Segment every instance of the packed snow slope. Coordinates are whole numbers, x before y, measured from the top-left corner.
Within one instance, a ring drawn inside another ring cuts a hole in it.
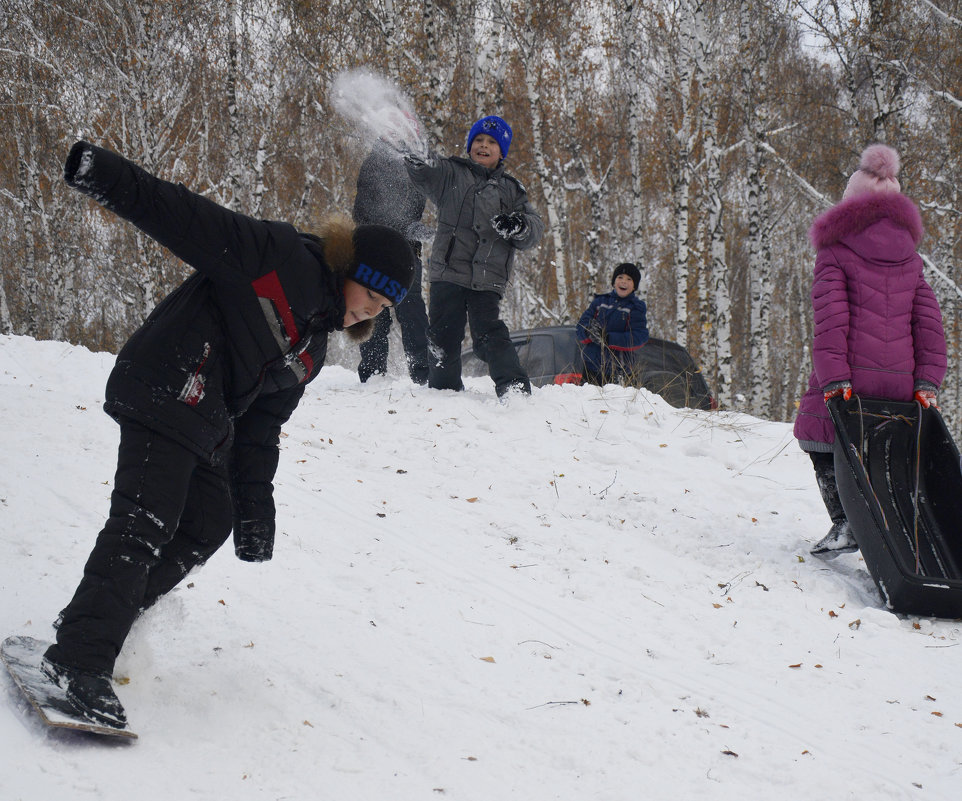
[[[9,676],[0,676],[0,798],[9,801],[248,799],[618,801],[665,799],[957,799],[962,785],[962,626],[959,621],[907,618],[887,612],[857,553],[825,564],[807,553],[828,526],[807,457],[796,448],[789,425],[734,414],[675,410],[647,392],[611,387],[546,387],[501,406],[488,379],[471,380],[463,393],[432,391],[396,377],[360,384],[352,372],[325,367],[285,430],[276,488],[278,535],[273,562],[238,562],[229,545],[137,622],[117,665],[118,693],[140,738],[132,745],[44,729],[21,701]],[[103,385],[114,358],[61,343],[0,336],[0,572],[2,633],[50,638],[53,618],[71,595],[108,506],[119,429],[101,410]]]

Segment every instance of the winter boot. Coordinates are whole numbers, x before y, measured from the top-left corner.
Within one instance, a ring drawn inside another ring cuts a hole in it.
[[[65,690],[67,698],[80,713],[94,722],[121,729],[128,724],[125,712],[111,685],[110,677],[104,674],[90,673],[53,662],[44,657],[41,663],[41,669],[52,681]]]
[[[515,380],[496,386],[496,394],[499,399],[504,399],[509,393],[513,395],[531,395],[531,387],[528,379],[515,379]]]
[[[811,452],[810,456],[812,460],[820,493],[832,522],[831,530],[811,549],[810,554],[826,558],[833,558],[841,554],[857,551],[858,547],[841,503],[835,478],[834,458],[831,453]]]
[[[858,545],[852,534],[850,525],[846,519],[841,521],[834,522],[828,534],[819,541],[809,552],[813,555],[831,559],[843,553],[850,553],[858,550]]]

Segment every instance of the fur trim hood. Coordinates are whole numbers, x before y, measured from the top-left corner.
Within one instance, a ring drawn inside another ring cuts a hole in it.
[[[336,278],[339,289],[343,290],[344,281],[351,273],[355,266],[356,259],[353,238],[354,224],[347,215],[338,214],[325,218],[320,227],[320,242],[323,252],[324,262]],[[367,341],[373,332],[376,319],[372,318],[346,328],[341,328],[352,341],[359,343]],[[343,313],[343,298],[340,304]]]
[[[921,242],[924,230],[919,210],[909,198],[899,192],[861,194],[843,201],[819,215],[814,221],[809,232],[810,241],[815,250],[832,245],[851,235],[860,233],[876,222],[887,219],[910,234],[916,246]]]
[[[355,262],[355,254],[353,242],[354,225],[346,215],[331,215],[322,222],[319,234],[323,250],[324,260],[330,270],[343,280],[350,274]]]

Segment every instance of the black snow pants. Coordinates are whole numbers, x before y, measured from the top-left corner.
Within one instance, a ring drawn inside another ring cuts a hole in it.
[[[431,388],[462,390],[461,351],[466,321],[470,331],[475,355],[487,364],[499,397],[514,386],[530,394],[530,380],[521,365],[507,327],[500,317],[500,297],[496,292],[473,290],[449,282],[437,281],[431,283],[429,340],[432,356],[428,383]]]
[[[133,421],[122,420],[119,455],[109,517],[86,563],[82,579],[59,624],[56,642],[46,652],[51,661],[90,672],[109,674],[137,615],[176,585],[194,567],[206,561],[226,540],[232,529],[232,511],[226,466],[215,467],[179,444]]]
[[[411,380],[418,384],[426,384],[428,379],[428,318],[422,292],[422,266],[418,259],[413,283],[408,293],[394,311],[401,329],[401,339]],[[358,367],[360,381],[365,382],[373,375],[386,375],[389,349],[389,335],[392,322],[390,309],[384,309],[376,318],[373,332],[370,338],[360,345],[361,360]]]

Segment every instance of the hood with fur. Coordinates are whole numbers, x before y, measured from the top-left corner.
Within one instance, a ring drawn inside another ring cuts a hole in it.
[[[907,231],[916,247],[923,236],[924,230],[919,210],[911,200],[899,192],[861,194],[842,201],[821,214],[815,219],[809,232],[810,241],[814,249],[818,250],[863,232],[875,223],[886,220]]]
[[[351,219],[345,215],[337,214],[325,219],[320,228],[320,236],[324,260],[329,269],[337,277],[338,285],[342,290],[344,281],[352,272],[355,266],[356,260],[353,238],[354,225]],[[369,339],[374,330],[375,318],[371,318],[346,328],[342,329],[353,342],[361,343]]]

